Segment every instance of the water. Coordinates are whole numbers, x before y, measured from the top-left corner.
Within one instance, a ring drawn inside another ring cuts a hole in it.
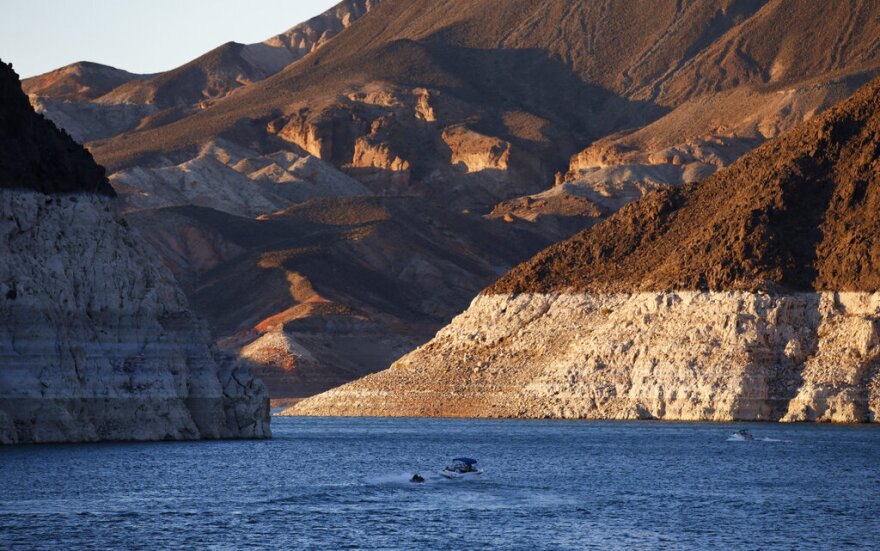
[[[880,543],[880,428],[780,425],[398,419],[322,419],[274,418],[274,441],[27,446],[0,448],[0,548],[242,548],[247,546],[277,549],[322,548],[476,549],[492,545],[510,549],[619,548],[663,549],[876,548]],[[487,472],[475,481],[445,481],[433,474],[435,468],[456,454],[476,457]],[[749,427],[759,442],[728,441],[733,430]],[[414,471],[429,479],[422,486],[406,482]]]

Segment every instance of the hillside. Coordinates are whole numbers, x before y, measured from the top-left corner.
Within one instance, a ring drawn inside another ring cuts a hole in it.
[[[700,183],[651,193],[641,202],[627,206],[594,231],[585,232],[548,249],[511,272],[487,290],[488,294],[571,292],[619,292],[681,290],[719,291],[723,290],[832,291],[880,292],[880,242],[873,237],[880,225],[877,215],[880,186],[875,180],[878,163],[876,144],[880,142],[880,86],[876,81],[821,116],[760,147],[730,167]]]
[[[590,230],[549,248],[504,276],[430,342],[399,361],[389,369],[301,403],[291,411],[296,414],[493,416],[876,422],[880,411],[880,330],[876,322],[880,307],[878,215],[880,183],[877,173],[880,138],[880,78],[832,109],[752,151],[728,168],[698,184],[653,192]]]

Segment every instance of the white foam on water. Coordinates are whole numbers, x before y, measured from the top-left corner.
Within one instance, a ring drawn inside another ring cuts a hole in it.
[[[411,482],[414,472],[390,474],[370,478],[366,480],[366,484],[381,485],[412,485],[419,486],[427,484],[448,482],[448,480],[440,475],[429,472],[419,472],[418,474],[424,478],[424,482],[420,483]]]
[[[729,436],[726,441],[731,442],[773,442],[788,443],[793,442],[790,440],[779,439],[764,437],[760,438],[748,439],[736,434]]]

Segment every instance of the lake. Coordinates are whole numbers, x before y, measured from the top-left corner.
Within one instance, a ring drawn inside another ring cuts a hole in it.
[[[811,425],[417,419],[273,418],[273,441],[243,441],[0,447],[0,548],[207,548],[338,549],[342,548],[471,549],[496,546],[508,549],[537,549],[876,548],[880,543],[880,427]],[[449,481],[435,474],[450,458],[461,455],[477,458],[484,473],[472,480]],[[743,427],[751,430],[757,441],[729,441],[730,434]],[[427,478],[423,485],[407,482],[415,471]]]

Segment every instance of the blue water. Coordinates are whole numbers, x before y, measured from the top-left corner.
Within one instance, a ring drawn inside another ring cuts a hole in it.
[[[0,548],[201,548],[342,549],[346,548],[477,549],[492,545],[510,549],[621,548],[654,549],[765,548],[802,549],[877,548],[880,544],[880,438],[879,428],[763,424],[749,425],[400,419],[340,419],[274,418],[273,441],[25,446],[0,448]],[[445,481],[432,474],[449,456],[475,456],[486,471],[477,481]],[[760,442],[728,442],[733,430],[748,426]],[[429,478],[423,486],[406,482],[414,471]]]

